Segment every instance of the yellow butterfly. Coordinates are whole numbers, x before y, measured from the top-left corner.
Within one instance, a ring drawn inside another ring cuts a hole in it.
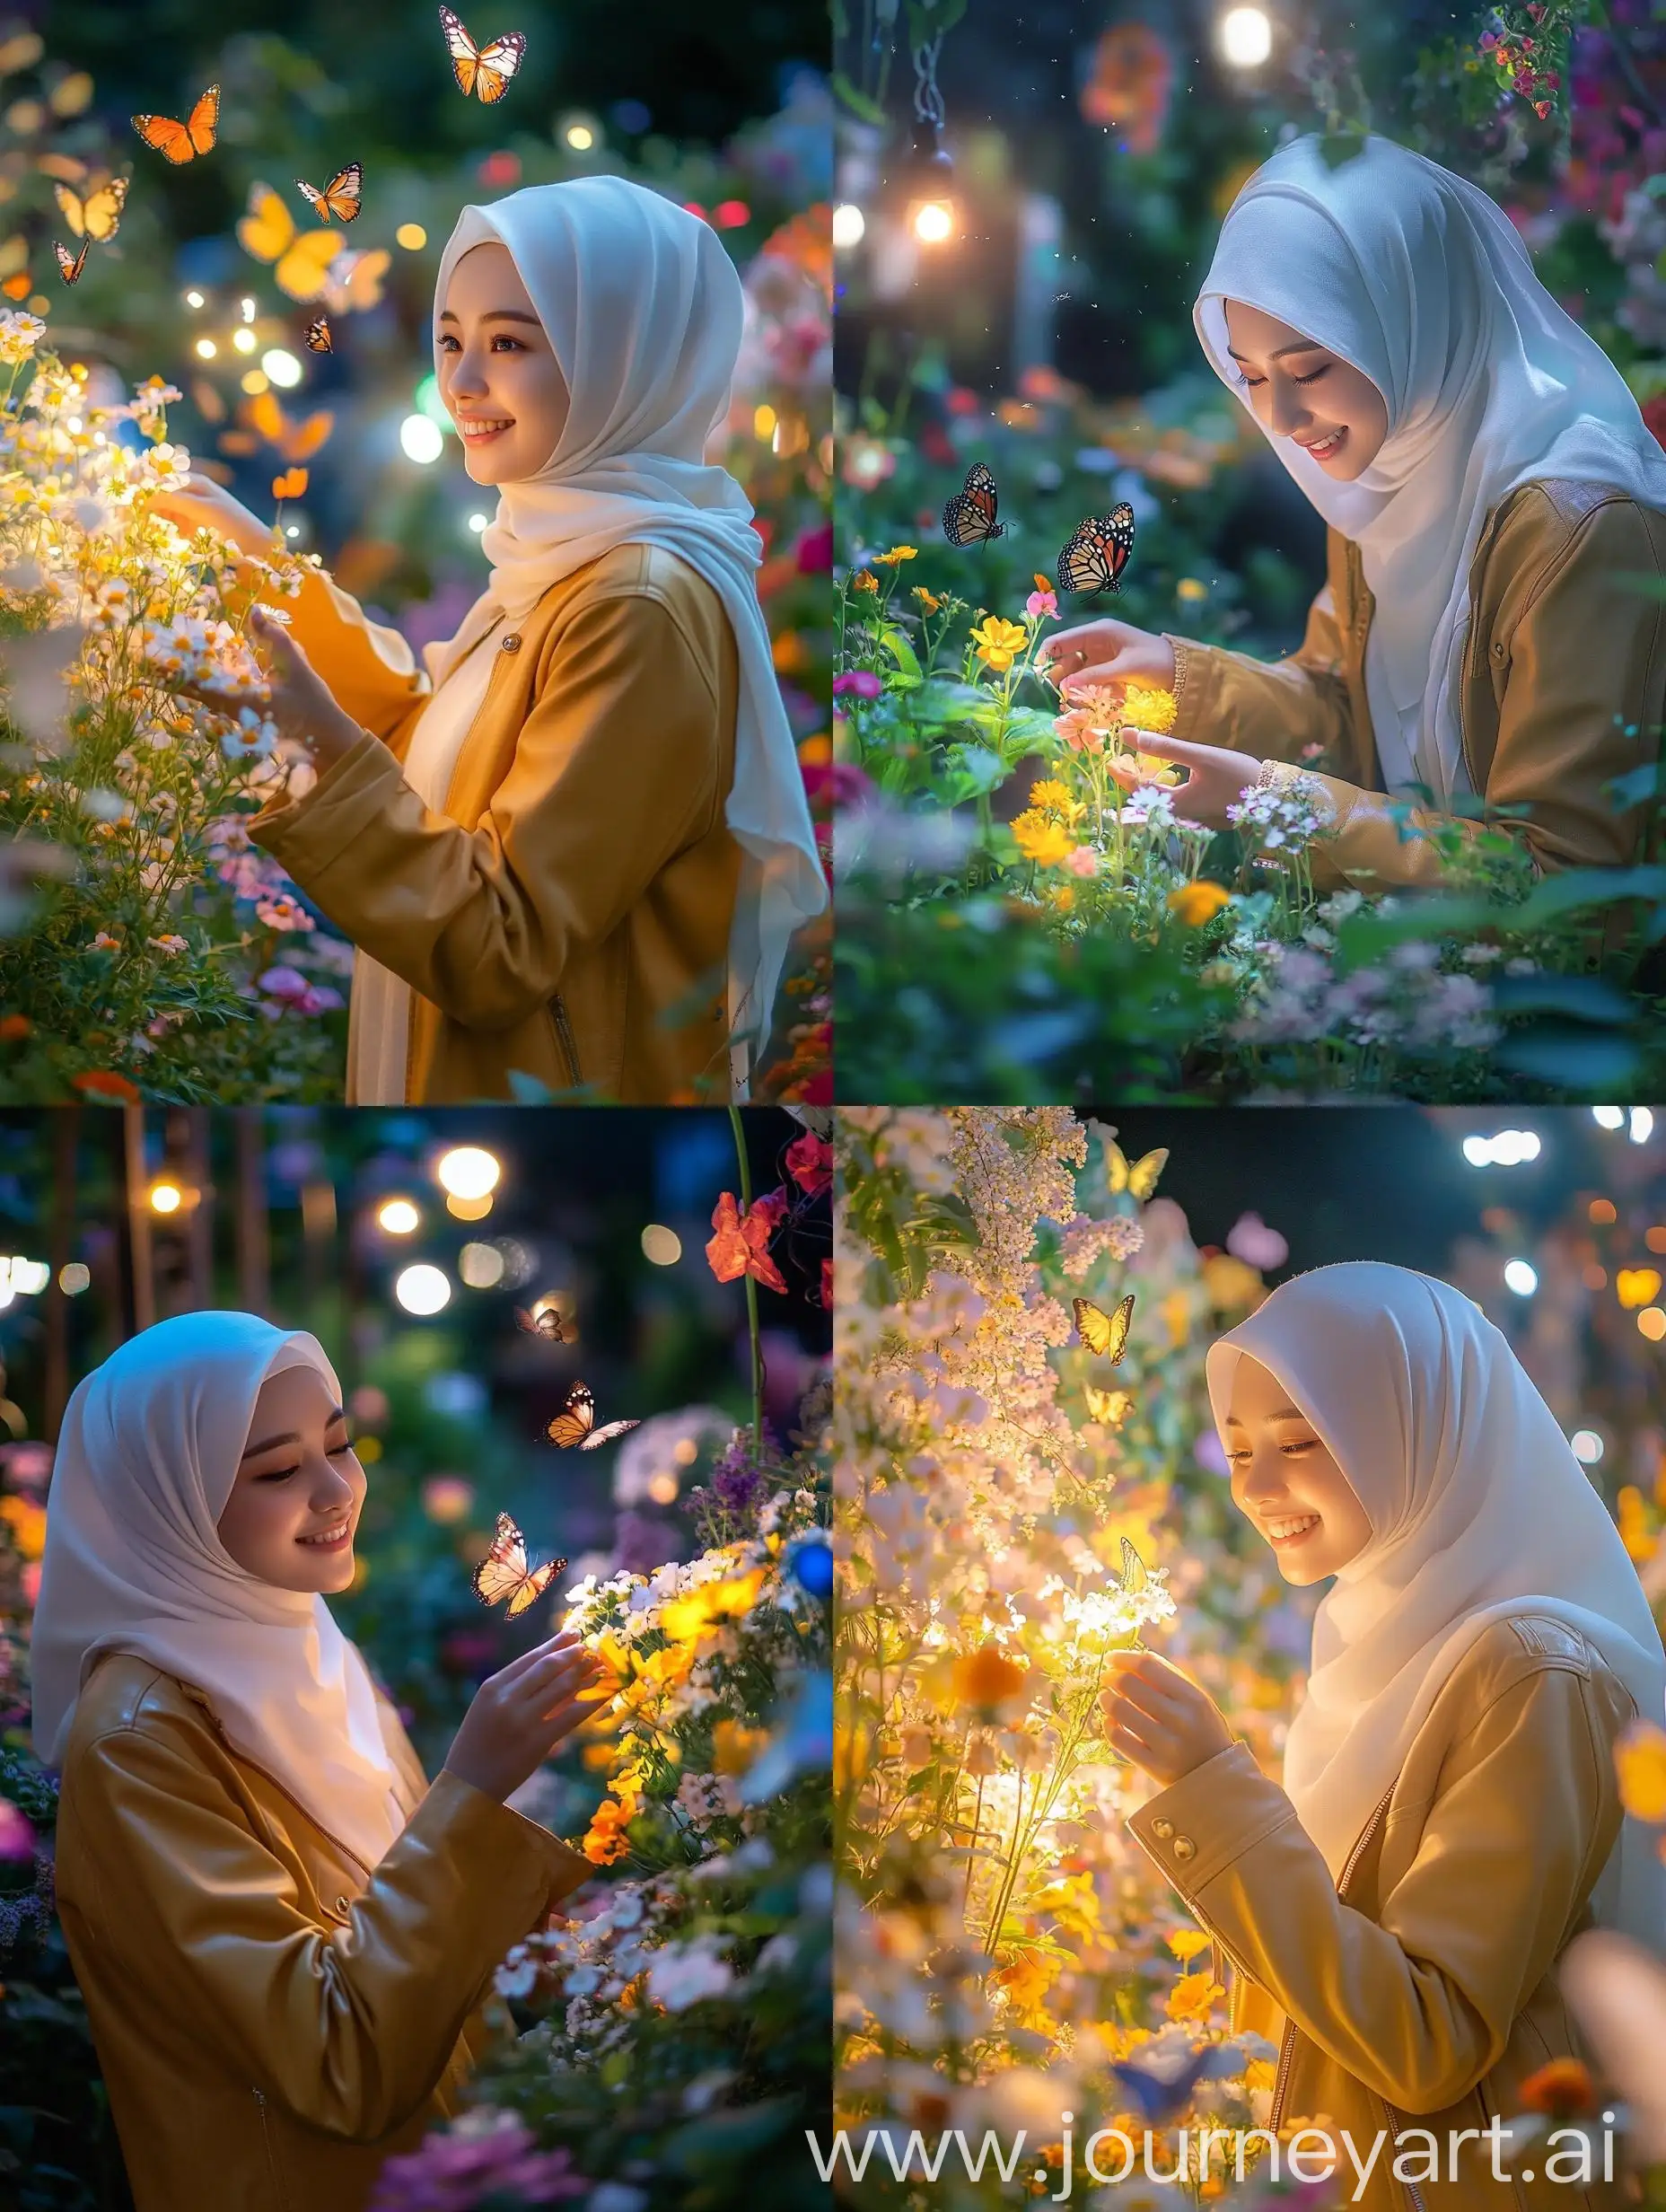
[[[471,1577],[475,1592],[482,1602],[490,1606],[508,1598],[506,1618],[514,1619],[530,1607],[569,1563],[565,1558],[552,1559],[530,1571],[524,1536],[509,1514],[499,1514],[488,1554]]]
[[[62,181],[55,185],[56,198],[74,236],[106,242],[116,235],[129,186],[128,178],[111,178],[83,197]]]
[[[1078,1296],[1073,1300],[1074,1318],[1081,1342],[1092,1354],[1108,1358],[1113,1364],[1120,1361],[1126,1351],[1135,1301],[1133,1293],[1125,1296],[1110,1314],[1090,1301]]]
[[[1170,1154],[1166,1147],[1151,1151],[1132,1166],[1114,1139],[1107,1138],[1104,1146],[1110,1191],[1115,1195],[1127,1190],[1138,1201],[1144,1202],[1152,1197]]]
[[[271,187],[258,180],[250,186],[249,211],[235,225],[239,241],[254,259],[275,265],[275,278],[281,290],[296,301],[311,302],[324,292],[329,268],[343,246],[341,234],[333,229],[299,233],[285,204]]]
[[[1085,1393],[1091,1419],[1115,1429],[1120,1427],[1136,1403],[1134,1393],[1127,1390],[1102,1391],[1087,1384]]]
[[[390,256],[385,248],[343,251],[329,268],[321,294],[330,312],[342,314],[372,309],[380,303],[383,296],[381,280],[390,265]]]
[[[1111,1570],[1112,1578],[1127,1594],[1133,1595],[1142,1593],[1150,1585],[1153,1578],[1139,1552],[1126,1534],[1121,1540],[1122,1569],[1120,1575]]]

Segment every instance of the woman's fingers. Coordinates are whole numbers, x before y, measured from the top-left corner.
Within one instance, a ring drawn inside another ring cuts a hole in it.
[[[511,1686],[517,1682],[531,1670],[554,1657],[574,1653],[583,1649],[577,1631],[568,1628],[564,1629],[518,1656],[499,1672],[495,1679],[503,1685]]]

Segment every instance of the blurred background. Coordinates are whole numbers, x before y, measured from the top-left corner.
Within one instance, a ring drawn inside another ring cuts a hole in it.
[[[824,1417],[831,1317],[823,1301],[831,1236],[822,1138],[784,1110],[461,1109],[427,1114],[300,1109],[220,1112],[128,1109],[0,1113],[0,2203],[70,2208],[124,2202],[79,2004],[50,1913],[49,1849],[9,1848],[5,1823],[20,1810],[44,1839],[55,1799],[29,1751],[28,1642],[48,1518],[53,1438],[73,1385],[129,1334],[171,1314],[208,1306],[241,1307],[316,1335],[337,1367],[369,1483],[354,1587],[337,1605],[434,1772],[478,1682],[554,1628],[575,1583],[694,1558],[710,1540],[713,1485],[730,1510],[807,1476],[807,1436]],[[549,1597],[513,1623],[478,1604],[469,1581],[501,1511],[524,1530],[531,1562],[566,1555]],[[615,1746],[592,1728],[516,1798],[532,1816],[577,1839],[601,1799]],[[596,1452],[552,1448],[544,1432],[581,1378],[594,1394],[597,1425],[627,1418],[641,1424]],[[777,1190],[786,1194],[743,1275],[713,1233],[725,1192],[746,1211]],[[827,2038],[804,1992],[802,2034]],[[560,1340],[518,1323],[555,1315]],[[789,1679],[759,1690],[767,1708]]]
[[[153,375],[184,395],[168,409],[166,433],[263,517],[275,513],[274,482],[298,468],[305,488],[285,498],[280,524],[297,550],[317,549],[343,585],[420,645],[452,634],[486,582],[478,540],[494,503],[469,483],[432,373],[432,292],[440,253],[461,207],[539,183],[601,172],[625,175],[708,219],[731,251],[748,294],[747,333],[721,457],[757,509],[765,559],[759,580],[784,698],[817,810],[828,764],[831,118],[825,15],[811,0],[778,0],[701,15],[666,0],[625,9],[592,0],[561,9],[462,11],[480,45],[521,24],[524,62],[497,104],[460,94],[436,8],[425,0],[373,0],[354,7],[245,0],[206,10],[180,0],[31,0],[0,10],[0,276],[7,303],[48,319],[47,345],[89,367],[88,399],[110,405]],[[769,1096],[827,1088],[822,932],[804,937],[790,970]],[[143,112],[184,120],[211,82],[222,88],[217,143],[210,154],[175,166],[140,141],[129,118]],[[114,236],[95,238],[74,290],[61,282],[53,253],[103,185],[127,178],[130,189]],[[299,178],[320,189],[353,160],[364,167],[363,212],[349,225],[321,221],[295,188]],[[310,352],[303,332],[327,314],[335,350]]]
[[[1528,9],[1418,0],[1370,9],[1306,0],[1037,0],[1003,11],[846,0],[837,52],[839,118],[836,382],[841,415],[841,558],[905,540],[923,549],[914,583],[966,589],[967,558],[943,547],[940,509],[973,457],[993,465],[1016,530],[980,556],[971,589],[997,607],[1022,597],[1083,516],[1129,501],[1141,537],[1117,612],[1140,624],[1277,654],[1293,649],[1322,573],[1324,526],[1201,356],[1190,310],[1225,210],[1246,177],[1293,131],[1328,132],[1340,151],[1368,127],[1417,148],[1492,191],[1527,239],[1543,281],[1619,364],[1658,427],[1666,427],[1666,25],[1648,0],[1554,0]],[[1529,77],[1496,62],[1503,32],[1533,39]]]

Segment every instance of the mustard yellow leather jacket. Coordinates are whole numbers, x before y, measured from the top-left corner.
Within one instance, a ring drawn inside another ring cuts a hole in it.
[[[1662,804],[1653,793],[1618,807],[1603,786],[1661,758],[1661,725],[1666,711],[1666,515],[1603,486],[1547,480],[1521,487],[1487,518],[1469,570],[1470,626],[1463,663],[1460,718],[1465,766],[1486,821],[1521,838],[1540,871],[1579,865],[1624,866],[1657,857]],[[1313,847],[1315,882],[1371,889],[1440,882],[1444,865],[1426,837],[1402,834],[1383,790],[1364,686],[1364,655],[1374,606],[1356,544],[1330,531],[1327,577],[1297,654],[1276,663],[1174,637],[1178,738],[1234,748],[1257,758],[1300,763],[1305,748],[1319,746],[1340,773],[1320,775],[1335,819],[1334,835]],[[1413,809],[1408,831],[1447,818]]]
[[[1337,1883],[1282,1789],[1261,1775],[1246,1746],[1236,1743],[1155,1796],[1128,1820],[1128,1828],[1233,1964],[1232,2026],[1267,2035],[1281,2050],[1270,2126],[1321,2114],[1338,2144],[1346,2128],[1364,2163],[1379,2129],[1390,2135],[1357,2202],[1367,2212],[1618,2212],[1619,2183],[1582,2188],[1544,2180],[1542,2157],[1518,2156],[1535,2181],[1494,2181],[1489,2146],[1472,2138],[1460,2146],[1454,2181],[1448,2134],[1521,2114],[1520,2084],[1553,2058],[1585,2056],[1556,1981],[1556,1959],[1591,1920],[1588,1900],[1622,1821],[1611,1747],[1635,1711],[1630,1694],[1578,1634],[1551,1617],[1519,1615],[1490,1626],[1451,1673]],[[1427,2144],[1408,2129],[1432,2129],[1438,2143],[1441,2180],[1395,2181],[1391,2137],[1400,2135],[1403,2174],[1425,2173]],[[1345,2203],[1358,2178],[1342,2151]]]
[[[663,549],[627,542],[553,585],[519,628],[499,622],[489,688],[457,762],[443,812],[425,808],[400,768],[431,684],[399,633],[370,622],[355,601],[320,574],[287,605],[294,636],[339,704],[367,733],[303,798],[263,811],[250,830],[331,921],[414,990],[406,1099],[421,1104],[512,1098],[511,1073],[519,1069],[557,1093],[585,1085],[609,1101],[657,1104],[730,1098],[725,964],[741,855],[724,821],[733,772],[739,675],[737,645],[718,594],[691,566]]]
[[[495,1964],[593,1869],[545,1830],[443,1770],[430,1788],[395,1715],[381,1706],[382,1727],[412,1813],[408,1827],[373,1874],[270,1778],[227,1746],[206,1696],[128,1654],[102,1658],[83,1691],[64,1760],[57,1865],[58,1909],[92,2032],[138,2212],[362,2212],[384,2159],[415,2146],[456,2106],[458,2090],[509,2018],[488,1988]]]

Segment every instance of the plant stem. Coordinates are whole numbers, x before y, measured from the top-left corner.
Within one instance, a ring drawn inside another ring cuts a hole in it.
[[[750,1347],[754,1453],[760,1456],[763,1449],[763,1368],[756,1280],[749,1269],[744,1277]],[[739,1107],[732,1103],[728,1109],[737,1153],[742,1219],[750,1210],[751,1203],[751,1185],[744,1127]]]

